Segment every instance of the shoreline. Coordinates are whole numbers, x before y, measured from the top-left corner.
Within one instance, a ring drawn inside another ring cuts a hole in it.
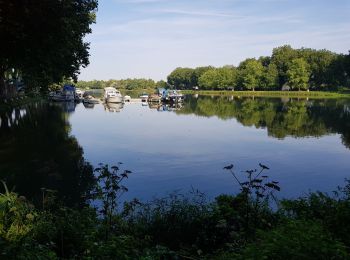
[[[247,96],[247,97],[251,96],[256,97],[254,96],[261,97],[286,97],[307,98],[350,98],[350,93],[329,92],[317,91],[260,91],[240,91],[218,90],[201,90],[197,91],[191,90],[182,90],[182,94],[196,94],[203,95],[226,96]]]

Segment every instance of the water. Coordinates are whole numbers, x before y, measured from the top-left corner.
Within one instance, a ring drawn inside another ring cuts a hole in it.
[[[272,168],[267,172],[271,179],[279,181],[282,189],[278,197],[297,197],[310,191],[319,190],[328,192],[343,184],[350,172],[350,100],[345,99],[313,100],[217,97],[189,96],[182,107],[144,106],[139,103],[110,107],[105,107],[101,104],[89,108],[83,105],[43,104],[28,106],[19,111],[11,112],[1,116],[0,141],[0,177],[5,178],[18,189],[29,196],[42,186],[57,189],[70,202],[79,202],[81,195],[89,189],[91,182],[91,173],[88,163],[97,166],[99,162],[114,165],[122,161],[123,168],[134,172],[124,184],[130,189],[123,199],[136,197],[145,200],[164,195],[175,190],[185,192],[194,188],[206,193],[211,198],[222,193],[235,193],[239,188],[230,175],[221,168],[233,162],[238,176],[244,177],[243,170],[256,168],[260,162]]]

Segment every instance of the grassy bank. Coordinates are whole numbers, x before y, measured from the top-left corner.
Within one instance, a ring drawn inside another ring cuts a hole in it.
[[[350,98],[350,93],[327,92],[319,91],[309,91],[311,92],[303,91],[217,91],[211,90],[205,91],[201,91],[183,90],[182,92],[185,94],[197,94],[202,95],[225,96],[244,96],[251,97],[249,96],[266,97],[285,97],[306,98]]]

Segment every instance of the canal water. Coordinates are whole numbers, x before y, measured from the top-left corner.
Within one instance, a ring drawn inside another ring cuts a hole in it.
[[[198,189],[210,198],[223,193],[234,194],[240,189],[230,174],[222,168],[232,163],[238,177],[244,180],[245,170],[259,168],[259,162],[271,168],[266,173],[271,180],[278,181],[281,188],[278,198],[289,198],[301,196],[311,191],[319,190],[329,192],[344,184],[344,179],[350,177],[350,99],[319,99],[315,100],[278,98],[251,98],[196,96],[188,96],[183,105],[173,106],[134,103],[119,105],[96,105],[48,103],[44,102],[28,105],[1,113],[0,130],[0,179],[3,179],[18,192],[27,196],[38,194],[43,187],[55,190],[70,202],[78,201],[90,187],[92,178],[90,165],[97,167],[99,163],[115,165],[122,161],[121,168],[133,171],[124,184],[129,190],[122,198],[126,200],[136,197],[145,200],[163,196],[174,191],[185,193],[193,189]]]

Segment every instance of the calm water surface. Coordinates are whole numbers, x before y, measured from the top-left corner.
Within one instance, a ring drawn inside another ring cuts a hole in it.
[[[186,192],[193,187],[208,194],[211,198],[222,193],[233,193],[238,191],[238,187],[229,174],[222,170],[223,166],[233,163],[239,175],[244,175],[240,171],[257,167],[259,162],[266,164],[272,169],[268,173],[274,180],[278,180],[282,189],[278,197],[294,197],[302,195],[311,190],[331,191],[344,183],[344,178],[350,178],[350,100],[337,99],[327,100],[268,99],[264,98],[192,97],[187,98],[182,107],[173,108],[162,106],[151,107],[136,103],[122,106],[106,107],[101,104],[86,108],[83,104],[63,106],[59,104],[28,106],[19,111],[13,111],[1,117],[0,171],[2,178],[6,178],[22,190],[33,190],[41,185],[61,189],[72,199],[88,186],[89,181],[84,174],[84,159],[96,167],[100,162],[112,165],[123,161],[123,168],[134,171],[125,184],[130,189],[125,199],[136,197],[146,200],[156,196],[161,196],[175,190]],[[80,174],[67,173],[70,164],[80,160]]]

